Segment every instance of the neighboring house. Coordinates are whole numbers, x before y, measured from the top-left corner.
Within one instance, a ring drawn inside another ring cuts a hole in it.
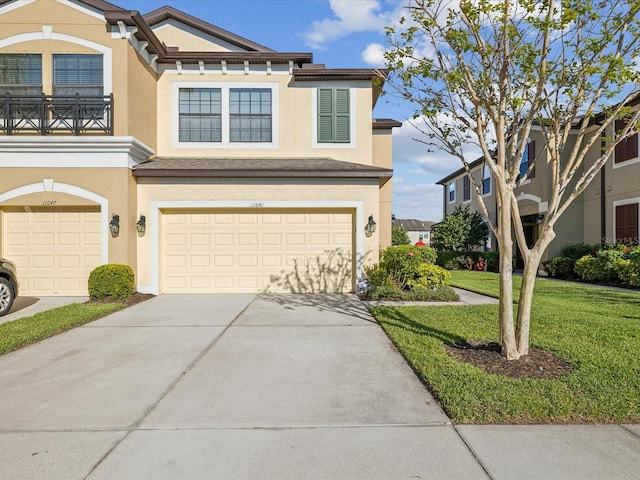
[[[416,244],[421,238],[425,244],[430,245],[431,241],[431,229],[435,222],[412,219],[400,219],[392,218],[392,226],[401,228],[406,231],[412,244]]]
[[[87,278],[93,267],[108,263],[129,264],[135,271],[138,291],[149,293],[296,291],[353,291],[364,261],[377,262],[378,249],[391,243],[391,131],[401,123],[371,117],[382,86],[373,69],[331,69],[314,63],[311,53],[276,52],[167,6],[145,15],[99,0],[0,0],[0,255],[17,263],[23,296],[87,294]]]
[[[478,197],[470,180],[466,174],[464,168],[459,169],[436,183],[443,186],[443,217],[453,213],[456,207],[468,208],[470,212],[481,212]],[[483,158],[480,158],[469,165],[473,177],[475,182],[479,187],[491,220],[495,222],[496,214],[496,205],[493,179],[489,168],[485,166]],[[489,237],[482,249],[484,251],[490,251],[496,247],[495,238],[491,232]]]
[[[556,237],[549,247],[545,259],[558,256],[563,245],[582,242],[590,244],[615,243],[638,244],[639,237],[638,226],[640,222],[639,210],[640,198],[640,172],[639,139],[637,133],[619,144],[610,160],[586,189],[561,216],[554,228]],[[522,160],[521,169],[523,176],[531,164],[534,164],[528,175],[516,190],[525,234],[528,244],[532,245],[538,237],[540,225],[548,209],[552,180],[549,168],[544,157],[542,132],[533,130]],[[472,187],[468,193],[467,186],[470,182],[463,168],[436,182],[443,186],[445,215],[450,214],[457,205],[469,205],[471,211],[479,210],[477,197]],[[479,159],[470,164],[472,174],[480,186],[492,221],[496,219],[496,205],[493,179],[483,160]],[[593,163],[599,156],[602,144],[615,136],[614,130],[620,130],[623,124],[618,121],[588,153],[581,171]],[[489,248],[496,247],[495,238],[491,238]]]

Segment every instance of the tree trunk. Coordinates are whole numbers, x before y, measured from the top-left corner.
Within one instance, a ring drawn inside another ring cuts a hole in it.
[[[499,343],[501,347],[501,354],[510,360],[519,358],[514,327],[513,300],[513,281],[512,274],[513,266],[512,262],[513,252],[513,242],[512,238],[510,208],[502,208],[499,212],[500,217],[497,232],[497,236],[500,258],[500,280],[499,303]],[[508,205],[508,201],[502,204]]]
[[[529,348],[530,315],[537,272],[540,260],[540,255],[536,252],[531,251],[528,255],[524,256],[524,266],[517,313],[516,331],[517,351],[518,358],[528,354]]]
[[[517,313],[516,332],[517,348],[519,356],[527,355],[529,351],[529,340],[531,309],[535,284],[538,270],[543,253],[555,237],[555,233],[550,229],[545,229],[541,235],[537,240],[535,246],[529,251],[523,252],[524,266]]]

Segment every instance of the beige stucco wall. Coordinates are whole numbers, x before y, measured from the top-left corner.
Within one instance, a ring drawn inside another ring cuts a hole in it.
[[[169,46],[179,47],[180,51],[214,51],[218,52],[229,51],[239,51],[240,48],[209,36],[197,30],[187,26],[181,25],[180,26],[174,25],[169,22],[163,22],[153,27],[154,32],[162,42]]]
[[[292,77],[285,74],[275,74],[271,75],[254,73],[248,75],[208,73],[204,75],[163,73],[158,83],[158,144],[157,152],[158,156],[238,157],[292,158],[297,157],[329,157],[339,160],[372,165],[372,137],[371,86],[362,81],[351,85],[356,97],[353,107],[356,124],[353,141],[353,145],[323,148],[313,148],[315,133],[312,128],[314,103],[312,93],[317,86],[304,82],[292,86]],[[178,112],[174,100],[176,93],[176,84],[192,86],[196,88],[208,84],[235,84],[241,87],[250,87],[257,84],[272,86],[276,90],[274,98],[274,127],[278,129],[277,137],[274,130],[274,144],[256,144],[243,148],[234,144],[228,147],[213,143],[202,147],[198,145],[192,147],[187,144],[177,145],[177,132]],[[331,83],[321,85],[330,88]],[[275,95],[279,98],[275,104]]]

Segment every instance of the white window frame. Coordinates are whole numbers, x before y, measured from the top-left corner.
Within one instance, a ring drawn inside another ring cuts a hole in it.
[[[471,178],[467,175],[465,175],[462,180],[463,184],[462,189],[462,203],[465,204],[469,204],[471,201],[473,197],[473,191]],[[469,188],[469,197],[466,201],[465,199],[465,182],[468,182]]]
[[[621,168],[627,166],[635,164],[640,163],[640,156],[634,158],[630,158],[617,163],[615,160],[615,148],[613,149],[612,159],[613,169]],[[638,133],[636,139],[639,144],[638,147],[639,156],[640,154],[640,133]],[[615,120],[613,124],[613,128],[615,131]]]
[[[455,180],[450,182],[449,183],[447,187],[448,199],[448,203],[451,204],[455,203],[456,199],[456,191],[455,184],[456,186],[456,182]],[[451,194],[453,191],[453,199],[451,198]]]
[[[486,165],[484,165],[481,170],[482,180],[481,187],[482,185],[482,198],[487,197],[491,195],[493,189],[492,180],[492,173],[490,168]],[[489,187],[487,192],[484,192],[484,182],[488,179],[489,181]],[[485,171],[487,172],[488,176],[485,176]]]
[[[174,82],[172,90],[172,142],[174,148],[201,149],[207,148],[226,149],[265,149],[278,148],[279,144],[279,83],[265,82]],[[221,113],[222,134],[220,142],[180,142],[179,137],[179,90],[188,88],[199,89],[220,89],[222,102]],[[272,106],[272,142],[230,142],[230,119],[229,96],[231,89],[270,89]]]
[[[356,99],[356,91],[360,86],[343,82],[324,82],[310,85],[311,89],[311,96],[312,106],[311,110],[312,120],[311,130],[312,140],[312,148],[317,149],[351,149],[356,148],[356,112],[357,108]],[[349,89],[350,127],[350,143],[318,143],[318,89]]]

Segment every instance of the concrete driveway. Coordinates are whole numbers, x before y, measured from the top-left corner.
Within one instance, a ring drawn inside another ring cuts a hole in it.
[[[626,478],[637,445],[631,431],[614,426],[586,436],[584,430],[539,432],[539,451],[528,444],[529,430],[505,430],[510,427],[453,427],[361,303],[353,296],[231,295],[170,296],[166,294],[0,358],[0,470],[4,479],[94,479],[292,479],[315,478],[342,479],[446,478],[455,479],[520,478],[596,478],[583,473]],[[559,442],[573,449],[565,466],[560,459],[550,463],[537,461],[548,443],[556,453]],[[597,450],[607,451],[607,462],[595,466],[584,460],[597,459]],[[520,453],[519,444],[537,453],[536,460]],[[500,450],[485,442],[488,433]],[[514,467],[515,459],[527,469]],[[544,476],[528,476],[531,470]]]

